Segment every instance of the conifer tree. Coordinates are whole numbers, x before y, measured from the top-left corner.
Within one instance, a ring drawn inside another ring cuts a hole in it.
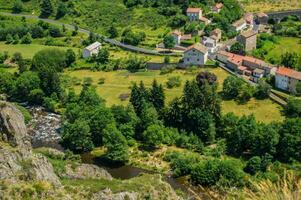
[[[43,0],[40,6],[40,10],[41,12],[40,17],[43,18],[48,18],[53,12],[53,8],[52,4],[50,0]]]

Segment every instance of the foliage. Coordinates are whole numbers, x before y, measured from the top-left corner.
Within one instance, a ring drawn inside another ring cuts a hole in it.
[[[245,82],[241,79],[237,77],[233,76],[229,76],[224,80],[223,85],[223,95],[228,98],[234,99],[238,96],[242,86],[244,83]]]
[[[267,82],[263,80],[259,80],[258,84],[256,88],[255,96],[260,99],[268,98],[270,94],[272,88]]]
[[[48,18],[53,12],[53,6],[50,0],[43,0],[41,4],[40,5],[41,14],[40,15],[41,18]]]
[[[169,35],[168,35],[166,36],[165,36],[163,41],[164,45],[165,48],[170,49],[174,47],[175,45],[175,40],[173,36]]]
[[[114,124],[108,124],[104,130],[104,143],[107,150],[105,157],[114,162],[123,162],[121,163],[128,161],[128,156],[129,158],[128,152],[128,148],[126,139],[116,127]]]
[[[142,133],[143,137],[144,143],[150,147],[156,148],[157,147],[161,144],[162,144],[164,137],[164,132],[163,127],[157,124],[153,124],[153,125],[148,126],[146,130]]]
[[[146,36],[144,32],[133,32],[132,29],[128,28],[124,30],[122,34],[122,39],[121,39],[124,43],[129,44],[136,46],[137,45],[143,41],[145,40]]]
[[[285,107],[284,111],[285,111],[286,116],[291,117],[300,117],[301,115],[301,99],[297,98],[289,98],[286,106]]]
[[[235,54],[244,55],[246,54],[244,45],[238,42],[237,42],[231,46],[230,51],[230,52]]]

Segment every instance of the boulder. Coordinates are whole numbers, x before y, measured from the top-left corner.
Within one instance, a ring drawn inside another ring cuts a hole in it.
[[[92,164],[78,164],[74,166],[70,164],[67,164],[65,168],[66,169],[65,176],[75,179],[90,179],[88,178],[95,179],[101,179],[112,180],[112,176],[104,169]]]
[[[106,189],[104,190],[94,194],[92,198],[92,200],[137,200],[141,198],[138,198],[138,193],[134,192],[123,192],[113,193],[110,189]]]

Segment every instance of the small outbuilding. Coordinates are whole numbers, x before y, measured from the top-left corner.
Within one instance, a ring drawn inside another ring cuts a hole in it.
[[[97,55],[99,51],[102,47],[101,43],[97,42],[94,42],[94,43],[84,48],[83,53],[83,58],[88,58],[92,56],[93,55]]]

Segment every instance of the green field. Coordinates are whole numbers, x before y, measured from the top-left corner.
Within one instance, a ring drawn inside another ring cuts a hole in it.
[[[272,59],[272,60],[279,61],[281,55],[287,52],[295,52],[299,54],[301,54],[301,40],[300,38],[286,37],[279,37],[277,44],[274,44],[274,46],[268,53],[265,57],[266,60],[268,61]]]
[[[17,52],[23,53],[22,54],[24,58],[31,58],[39,51],[45,49],[51,49],[55,48],[57,49],[66,50],[70,48],[71,47],[60,47],[48,46],[37,44],[28,44],[30,45],[24,44],[18,44],[14,45],[10,44],[5,44],[5,42],[0,42],[0,52],[2,52],[2,53],[6,51],[11,55]],[[76,53],[78,50],[79,49],[73,48],[73,49]]]
[[[182,70],[177,70],[170,74],[160,75],[160,71],[153,71],[130,73],[126,71],[101,72],[94,72],[86,70],[80,70],[76,71],[66,71],[65,73],[72,77],[76,77],[82,80],[85,77],[91,77],[98,93],[102,97],[106,100],[106,104],[109,106],[116,104],[121,104],[126,105],[129,101],[121,101],[118,97],[122,94],[130,94],[130,87],[133,82],[138,82],[143,81],[147,87],[150,87],[153,80],[156,79],[157,81],[165,86],[168,77],[173,76],[180,76],[182,81],[182,87],[170,89],[165,88],[167,102],[171,101],[172,99],[181,95],[185,81],[194,79],[197,72],[192,73]],[[240,105],[234,101],[224,101],[222,104],[223,113],[232,112],[240,116],[245,115],[254,114],[258,120],[264,122],[279,121],[283,119],[281,112],[281,107],[270,100],[257,100],[253,99],[246,104]],[[229,74],[220,68],[205,68],[198,71],[207,70],[217,74],[220,91],[222,88],[222,83]],[[99,78],[105,78],[105,82],[102,86],[97,84]],[[79,92],[82,86],[75,86],[76,91]]]

